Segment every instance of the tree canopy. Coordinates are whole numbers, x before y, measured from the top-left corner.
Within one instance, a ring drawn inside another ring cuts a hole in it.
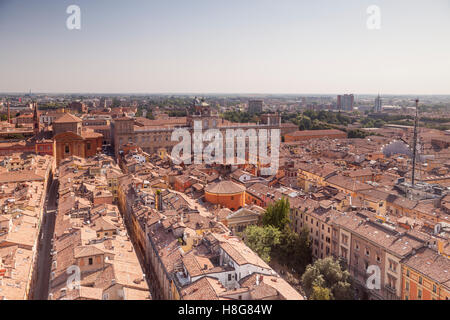
[[[260,119],[259,114],[251,114],[247,112],[232,111],[228,111],[223,114],[223,118],[231,122],[242,123],[254,122],[255,123],[259,121],[260,121]]]
[[[313,286],[313,290],[311,296],[310,295],[310,300],[331,300],[332,295],[330,289],[317,286]]]
[[[284,230],[285,226],[290,223],[289,215],[290,211],[290,204],[288,199],[284,197],[278,201],[274,203],[269,204],[264,215],[263,214],[262,222],[264,226],[270,225],[280,230]]]
[[[350,275],[348,271],[342,268],[339,262],[330,257],[324,259],[320,259],[307,267],[305,272],[302,277],[303,288],[308,296],[312,299],[326,297],[326,293],[323,289],[328,289],[330,294],[329,295],[332,300],[351,300],[353,297],[353,289],[350,282]]]
[[[117,97],[113,98],[111,107],[113,108],[118,107],[122,106],[121,105],[121,101],[117,98],[115,98]]]
[[[362,131],[363,130],[355,129],[354,130],[350,130],[347,132],[348,136],[348,138],[364,138],[368,136],[373,135],[371,133]]]
[[[292,231],[289,227],[285,227],[280,240],[280,244],[276,246],[275,250],[278,260],[282,263],[293,269],[300,274],[304,272],[307,265],[311,262],[312,258],[311,243],[309,235],[309,231],[306,227],[301,230],[299,234]]]
[[[263,259],[267,263],[269,263],[271,259],[271,254],[272,248],[280,243],[281,234],[280,230],[272,226],[261,227],[252,225],[253,226],[248,226],[244,232],[245,236],[245,243]]]
[[[247,245],[258,254],[261,258],[267,262],[274,258],[279,262],[293,269],[301,275],[307,266],[311,261],[311,245],[308,228],[303,228],[299,234],[292,231],[289,225],[290,204],[288,198],[283,198],[269,205],[263,217],[262,222],[263,226],[259,227],[253,226],[249,226],[244,232]]]

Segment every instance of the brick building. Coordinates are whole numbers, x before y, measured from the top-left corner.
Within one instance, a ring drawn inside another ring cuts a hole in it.
[[[416,253],[403,261],[402,266],[402,273],[403,277],[402,286],[402,300],[450,300],[450,260],[446,257],[428,248],[423,248]]]
[[[53,122],[54,141],[54,154],[56,158],[56,163],[59,164],[61,160],[72,156],[78,156],[84,158],[94,156],[100,149],[101,151],[103,141],[102,134],[94,132],[92,129],[82,127],[82,120],[75,116],[70,114],[65,114]]]
[[[245,187],[230,181],[222,181],[215,184],[208,185],[205,189],[205,200],[211,203],[220,205],[228,208],[234,211],[245,206]]]
[[[192,133],[194,129],[194,122],[201,122],[202,130],[213,129],[219,129],[225,139],[227,129],[240,129],[244,130],[251,129],[281,129],[280,115],[276,114],[261,115],[262,124],[250,123],[233,123],[226,121],[220,117],[218,112],[209,106],[206,102],[195,99],[190,112],[187,117],[174,117],[166,119],[152,120],[141,118],[133,118],[124,116],[113,119],[111,123],[111,141],[114,146],[116,156],[123,150],[123,146],[130,143],[133,143],[141,147],[144,152],[151,154],[163,151],[169,152],[179,141],[171,141],[172,132],[179,127],[187,130]],[[285,126],[282,130],[288,132],[292,130],[292,126]]]

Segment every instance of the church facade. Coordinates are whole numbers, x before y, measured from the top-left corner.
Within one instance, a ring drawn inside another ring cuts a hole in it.
[[[94,131],[88,128],[83,128],[81,119],[73,115],[67,113],[62,116],[53,122],[54,142],[54,154],[57,166],[64,159],[73,156],[85,158],[94,156],[97,152],[101,151],[103,140],[102,134],[94,132]]]

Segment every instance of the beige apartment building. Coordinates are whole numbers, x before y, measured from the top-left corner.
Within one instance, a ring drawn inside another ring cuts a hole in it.
[[[309,231],[312,247],[312,253],[313,259],[323,259],[332,255],[332,222],[334,218],[340,214],[336,209],[336,205],[333,201],[327,200],[318,201],[311,199],[306,199],[303,201],[293,202],[291,205],[291,225],[296,233],[300,233],[303,228],[305,228]]]
[[[337,248],[336,253],[338,258],[346,264],[350,273],[357,285],[358,294],[372,299],[389,300],[401,298],[401,282],[402,278],[401,261],[406,257],[412,254],[417,250],[426,245],[426,240],[422,239],[412,232],[401,231],[388,225],[379,223],[361,214],[345,213],[336,218],[333,222],[333,227],[334,231],[333,236]],[[375,283],[370,281],[375,269],[379,271],[380,288],[372,288],[368,287],[369,283]]]

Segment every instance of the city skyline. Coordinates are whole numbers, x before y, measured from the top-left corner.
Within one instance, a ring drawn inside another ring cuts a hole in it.
[[[330,95],[348,93],[359,95],[449,95],[450,61],[446,54],[450,48],[447,38],[450,32],[450,2],[442,0],[424,4],[418,1],[349,1],[342,5],[325,0],[312,3],[287,0],[276,4],[270,1],[248,1],[241,3],[234,1],[223,4],[200,1],[166,3],[161,1],[133,1],[125,5],[115,1],[58,1],[35,1],[24,3],[2,0],[0,4],[0,36],[5,44],[0,61],[0,92],[7,93],[33,92],[38,93],[219,94],[303,94]],[[74,3],[81,8],[81,30],[68,30],[66,8]],[[368,9],[372,4],[381,9],[381,26],[379,30],[367,29]]]
[[[450,300],[450,50],[450,0],[421,1],[417,0],[227,0],[34,0],[22,1],[0,0],[0,301],[12,300],[59,301],[144,301],[166,316],[205,318],[278,316],[282,311],[295,315],[285,306],[288,299],[308,307],[310,300],[365,301]]]

